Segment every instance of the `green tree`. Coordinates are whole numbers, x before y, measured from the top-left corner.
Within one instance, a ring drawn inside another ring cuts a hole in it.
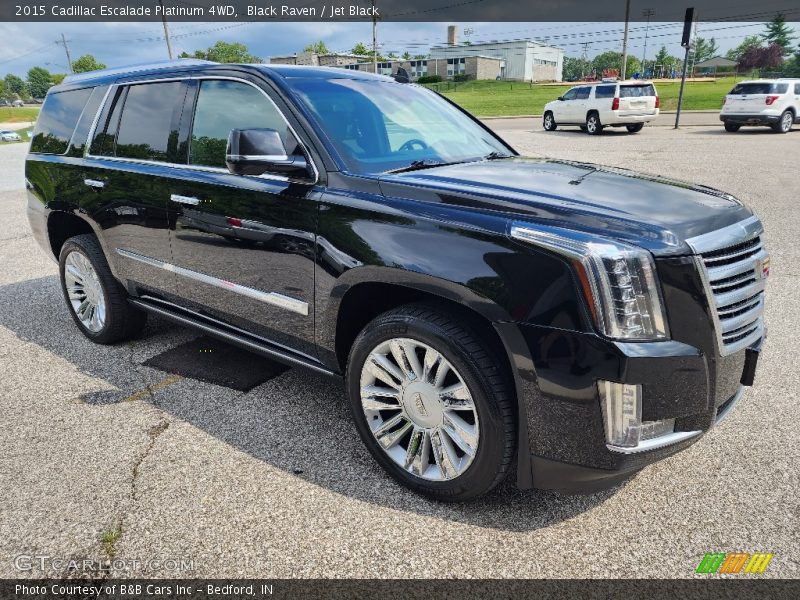
[[[596,56],[592,62],[592,66],[597,75],[602,76],[603,71],[616,69],[617,71],[621,71],[622,59],[622,52],[608,51]],[[641,64],[638,58],[628,55],[627,60],[626,72],[625,77],[631,77],[636,72],[640,72],[641,68]]]
[[[570,57],[565,57],[563,64],[563,76],[566,81],[574,81],[579,80],[583,77],[592,73],[593,69],[592,62],[586,59]]]
[[[304,47],[303,52],[310,53],[314,53],[322,55],[330,54],[330,51],[324,42],[321,40],[315,43],[311,43]]]
[[[786,72],[787,76],[794,77],[800,77],[800,44],[796,49],[793,57],[787,62],[786,67]]]
[[[786,23],[784,15],[780,13],[766,25],[766,32],[760,36],[768,46],[775,44],[782,47],[784,56],[791,54],[792,39],[795,40],[794,32]]]
[[[5,81],[0,79],[0,101],[12,100],[10,91],[6,87]]]
[[[713,37],[708,40],[699,36],[695,41],[693,51],[694,62],[701,62],[714,57],[717,56],[719,49],[718,45]]]
[[[351,54],[362,56],[367,56],[372,54],[371,50],[368,49],[364,43],[358,42],[351,51]]]
[[[27,82],[30,93],[33,98],[44,98],[50,86],[53,84],[52,77],[48,70],[42,67],[33,67],[28,71],[27,78]]]
[[[75,73],[81,73],[98,70],[105,69],[106,65],[98,62],[92,54],[87,54],[80,57],[72,63],[72,68]]]
[[[402,55],[403,60],[409,60],[412,58],[411,54],[407,51],[405,51]]]
[[[733,48],[726,53],[726,57],[731,60],[734,60],[738,62],[739,58],[745,53],[754,48],[758,48],[762,46],[762,39],[757,35],[751,35],[744,38],[744,40],[735,48]]]
[[[395,59],[399,58],[397,54],[393,51],[390,51],[387,56],[387,58],[391,59]]]
[[[58,84],[62,83],[66,76],[66,74],[62,73],[53,73],[55,74],[51,74],[52,81],[54,85],[58,85]]]
[[[28,92],[26,84],[20,77],[12,74],[7,74],[4,80],[5,86],[7,93],[11,95],[16,99],[16,97],[22,98],[27,97]]]
[[[214,46],[210,47],[205,50],[197,50],[191,55],[185,52],[181,53],[178,58],[196,58],[221,63],[260,63],[263,61],[258,57],[250,54],[247,46],[241,43],[230,43],[222,41],[217,41]]]

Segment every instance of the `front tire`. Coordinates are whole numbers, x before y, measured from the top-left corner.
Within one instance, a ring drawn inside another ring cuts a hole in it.
[[[590,135],[597,135],[601,134],[603,130],[603,126],[600,121],[598,113],[592,112],[587,115],[585,127],[586,127],[586,132]]]
[[[500,354],[461,319],[434,305],[411,304],[386,312],[369,323],[354,342],[348,362],[346,380],[352,413],[362,440],[378,463],[394,478],[408,488],[437,500],[455,502],[472,499],[490,491],[505,478],[513,460],[515,445],[515,425],[512,390],[507,371],[496,357]]]
[[[642,123],[635,123],[637,124],[632,124],[626,125],[626,128],[629,133],[636,133],[640,132],[643,128],[644,124]]]
[[[738,132],[741,126],[740,125],[735,123],[726,122],[725,121],[724,126],[726,132]]]
[[[85,336],[96,343],[109,344],[133,337],[143,329],[146,323],[147,315],[131,306],[127,301],[127,292],[112,274],[105,256],[95,236],[89,233],[69,238],[62,247],[59,259],[59,267],[62,292],[73,319],[80,330]]]
[[[773,124],[772,129],[777,133],[788,133],[792,128],[794,120],[794,114],[789,110],[787,110],[782,113],[780,120],[777,123]]]
[[[557,128],[557,124],[554,119],[553,113],[549,111],[544,114],[543,119],[543,128],[547,131],[555,131]]]

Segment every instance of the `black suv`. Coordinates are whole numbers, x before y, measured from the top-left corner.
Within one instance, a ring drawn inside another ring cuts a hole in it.
[[[763,303],[769,265],[759,219],[736,198],[707,187],[583,163],[524,158],[468,113],[428,89],[383,77],[341,69],[180,61],[72,76],[48,92],[26,162],[30,223],[38,243],[59,262],[64,299],[80,331],[93,341],[108,344],[136,335],[150,312],[287,363],[343,379],[361,438],[379,463],[401,483],[437,499],[464,500],[489,491],[513,471],[518,486],[583,492],[615,485],[647,465],[689,446],[724,416],[751,383],[764,334]]]

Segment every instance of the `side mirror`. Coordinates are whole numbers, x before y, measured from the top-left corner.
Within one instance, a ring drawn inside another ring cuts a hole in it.
[[[560,96],[556,99],[559,101],[564,101],[564,96]]]
[[[278,173],[296,177],[309,177],[309,169],[305,157],[301,155],[288,155],[281,136],[276,130],[265,128],[261,129],[234,129],[230,132],[226,152],[226,164],[230,172],[237,175],[261,175],[267,172]]]

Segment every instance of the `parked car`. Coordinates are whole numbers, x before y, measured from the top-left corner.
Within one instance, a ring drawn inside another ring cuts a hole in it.
[[[739,82],[724,99],[720,117],[726,131],[735,133],[743,125],[770,126],[776,133],[788,133],[794,123],[800,122],[800,79],[779,79],[769,80],[758,80]]]
[[[14,131],[10,130],[2,130],[0,133],[0,139],[4,142],[8,142],[19,141],[22,139],[19,134]]]
[[[545,104],[543,115],[543,128],[551,132],[564,125],[578,125],[583,131],[594,135],[602,133],[605,127],[626,127],[630,133],[637,133],[643,128],[644,124],[657,118],[660,108],[660,102],[654,83],[647,81],[611,81],[605,80],[601,82],[584,84],[572,88],[556,100]]]
[[[736,197],[704,186],[584,163],[524,158],[480,121],[426,88],[359,71],[279,65],[225,65],[185,59],[172,63],[70,76],[50,90],[39,117],[26,166],[29,221],[36,241],[58,263],[63,299],[79,331],[95,343],[110,344],[136,336],[152,313],[291,365],[328,375],[345,386],[356,428],[375,460],[403,485],[434,498],[458,502],[488,492],[511,473],[519,487],[588,492],[618,484],[646,466],[688,447],[723,419],[751,385],[765,332],[763,314],[769,261],[760,220]]]
[[[12,106],[15,107],[24,107],[24,102],[21,100],[15,100],[12,102]]]

